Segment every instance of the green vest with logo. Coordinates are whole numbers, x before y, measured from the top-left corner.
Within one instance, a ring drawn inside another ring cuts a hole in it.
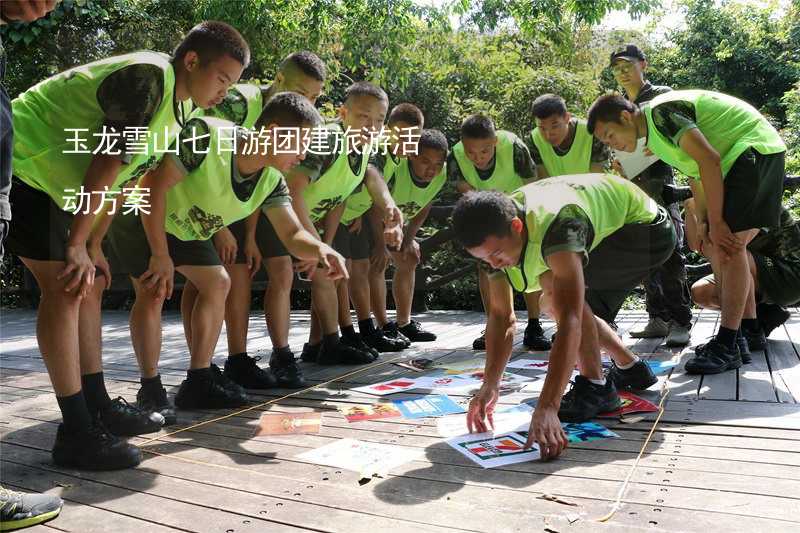
[[[341,224],[348,225],[369,210],[373,202],[366,186],[362,182],[347,199],[345,210],[341,218]],[[391,180],[398,165],[392,155],[387,154],[383,170],[383,179],[388,184]]]
[[[458,142],[453,148],[453,153],[456,161],[466,182],[476,190],[493,190],[508,193],[522,186],[524,182],[523,178],[516,173],[514,166],[514,143],[517,138],[513,133],[499,129],[496,133],[497,139],[495,158],[495,168],[489,179],[485,180],[481,179],[474,165],[467,156],[462,142]]]
[[[341,151],[332,165],[316,180],[310,183],[303,191],[303,196],[312,222],[320,221],[331,210],[337,206],[353,192],[362,182],[367,170],[371,148],[363,145],[358,173],[353,172],[349,163],[348,154],[343,145]],[[340,138],[342,143],[346,144],[343,131],[338,123],[332,123],[325,126],[333,131],[334,128],[343,133]]]
[[[245,128],[250,129],[254,127],[257,120],[261,114],[264,104],[261,88],[257,85],[248,83],[241,83],[233,86],[229,89],[225,99],[228,101],[206,110],[198,108],[193,115],[200,117],[206,116],[219,118],[232,121]],[[243,109],[229,110],[225,109],[226,106],[243,106]]]
[[[446,182],[446,166],[443,166],[442,171],[438,174],[424,187],[420,187],[415,183],[411,173],[410,161],[406,158],[401,160],[396,169],[391,188],[391,194],[396,204],[403,214],[404,219],[407,223],[435,198]]]
[[[503,269],[513,288],[519,292],[533,292],[541,289],[538,277],[550,269],[542,255],[542,242],[550,226],[563,207],[574,204],[585,212],[592,224],[594,235],[589,251],[593,250],[606,238],[626,224],[651,223],[658,213],[658,205],[638,187],[629,181],[613,175],[592,173],[548,178],[529,184],[512,193],[511,197],[519,206],[524,214],[528,240],[519,261],[521,265]]]
[[[748,103],[723,93],[701,90],[682,90],[669,92],[656,97],[642,106],[646,118],[648,131],[647,146],[653,153],[666,163],[695,179],[700,179],[699,166],[693,158],[655,128],[652,116],[652,110],[662,103],[678,100],[691,102],[695,109],[697,127],[710,144],[720,154],[722,173],[725,177],[738,157],[749,147],[764,155],[786,151],[786,146],[778,133],[760,113]]]
[[[234,182],[236,159],[234,155],[235,143],[230,134],[220,135],[220,130],[229,131],[236,126],[232,122],[210,117],[202,117],[209,127],[209,150],[199,167],[189,173],[167,192],[165,227],[167,232],[183,241],[210,239],[219,230],[237,221],[245,218],[256,211],[281,182],[283,175],[273,167],[264,167],[257,176],[247,182],[255,184],[250,188],[244,188]]]
[[[586,120],[579,119],[576,124],[576,129],[574,139],[567,153],[562,156],[557,154],[553,146],[544,139],[538,127],[533,130],[531,134],[532,141],[538,150],[546,170],[550,177],[573,174],[591,173],[591,156],[593,137],[588,131]]]
[[[131,154],[131,162],[121,167],[110,189],[118,190],[121,184],[141,176],[157,164],[174,141],[181,128],[174,109],[175,74],[168,55],[155,52],[143,51],[109,58],[70,69],[38,83],[12,101],[15,132],[13,155],[14,174],[28,185],[49,195],[54,202],[63,208],[65,204],[65,189],[79,190],[84,181],[86,172],[101,139],[93,134],[101,133],[105,114],[97,99],[96,94],[102,83],[108,76],[126,67],[137,64],[153,64],[163,71],[163,84],[162,99],[147,127],[148,137],[144,147]],[[64,129],[80,129],[78,136],[83,138],[87,153],[63,153],[76,150],[75,142],[67,141],[76,135]],[[122,132],[115,132],[116,150],[124,148],[125,140]],[[188,114],[190,102],[178,103]]]

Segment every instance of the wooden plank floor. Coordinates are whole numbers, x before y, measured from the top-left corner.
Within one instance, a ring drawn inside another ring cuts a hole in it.
[[[525,463],[485,471],[448,447],[437,434],[435,420],[390,419],[349,424],[336,409],[343,405],[374,403],[377,398],[349,390],[353,387],[411,373],[386,362],[394,356],[384,355],[379,363],[360,368],[305,366],[307,378],[316,387],[287,398],[288,391],[272,390],[251,394],[255,408],[235,413],[205,411],[179,412],[180,424],[158,434],[132,439],[146,453],[140,468],[118,472],[85,472],[59,468],[50,463],[50,450],[60,416],[34,338],[35,314],[16,310],[2,312],[2,355],[0,359],[0,480],[5,487],[58,494],[67,502],[60,518],[30,531],[282,532],[469,531],[800,531],[800,518],[794,512],[800,501],[800,349],[800,313],[773,334],[765,351],[754,353],[754,362],[736,372],[704,377],[685,375],[682,364],[692,355],[691,348],[671,351],[660,345],[663,339],[626,340],[637,352],[679,362],[646,396],[655,403],[667,392],[664,412],[637,465],[636,460],[654,424],[654,414],[634,422],[604,420],[621,438],[575,445],[559,461]],[[296,456],[341,438],[397,445],[419,451],[419,458],[363,485],[354,472],[309,463]],[[470,342],[484,329],[482,313],[438,311],[420,316],[424,324],[439,335],[439,340],[406,351],[402,356],[454,361],[475,358]],[[110,312],[104,315],[104,366],[110,393],[133,401],[138,387],[138,371],[131,350],[126,313]],[[311,410],[323,412],[323,428],[320,434],[251,438],[253,427],[263,411],[296,412]],[[187,358],[179,315],[166,316],[162,373],[166,387],[174,392],[184,375]],[[250,352],[268,356],[268,341],[262,317],[251,316]],[[718,314],[697,311],[692,343],[704,342],[715,330]],[[308,329],[308,314],[295,313],[290,344],[298,354]],[[645,313],[626,312],[618,322],[622,334],[647,322]],[[546,353],[530,354],[520,345],[525,317],[521,317],[514,356],[546,358]],[[596,520],[608,513],[628,477],[621,508],[605,523]],[[533,393],[511,393],[500,398],[503,405],[532,400]],[[217,348],[216,363],[224,362],[224,334]],[[545,494],[574,505],[544,499]]]

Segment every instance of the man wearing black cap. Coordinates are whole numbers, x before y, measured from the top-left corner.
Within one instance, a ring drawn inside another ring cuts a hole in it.
[[[664,185],[674,183],[672,168],[662,161],[657,161],[638,175],[628,177],[669,212],[678,235],[677,245],[674,254],[658,269],[653,271],[645,281],[647,308],[650,320],[642,330],[630,332],[633,338],[667,337],[666,342],[667,346],[682,346],[688,344],[690,337],[689,331],[691,324],[691,298],[686,276],[685,257],[681,251],[683,240],[683,225],[677,204],[666,205],[662,193]],[[635,44],[628,44],[611,53],[610,66],[617,82],[622,86],[624,96],[638,106],[661,94],[671,91],[671,87],[654,85],[645,79],[647,61],[644,52]]]

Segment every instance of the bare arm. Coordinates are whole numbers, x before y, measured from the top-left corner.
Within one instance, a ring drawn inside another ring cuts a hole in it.
[[[292,200],[292,206],[301,224],[309,233],[319,239],[319,235],[312,221],[302,193],[310,182],[309,177],[297,170],[291,170],[286,177],[286,180]]]

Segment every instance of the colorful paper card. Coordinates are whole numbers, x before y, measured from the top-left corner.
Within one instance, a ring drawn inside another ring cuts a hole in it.
[[[646,363],[650,368],[654,374],[659,374],[666,373],[677,365],[677,361],[667,360],[654,360],[646,360]]]
[[[421,455],[421,451],[397,446],[368,442],[345,438],[336,440],[322,447],[302,453],[297,458],[317,464],[345,469],[357,472],[364,477],[370,477],[374,474],[384,474],[393,468],[416,459]]]
[[[510,361],[506,366],[507,369],[515,369],[534,370],[542,372],[546,372],[548,368],[549,362],[548,360],[520,359]]]
[[[519,433],[514,432],[505,434],[494,434],[490,433],[470,434],[453,437],[447,440],[447,444],[463,455],[484,468],[491,468],[540,459],[539,447],[535,443],[531,449],[524,449],[526,438]]]
[[[254,436],[279,435],[285,434],[308,433],[319,433],[321,424],[321,413],[317,412],[299,413],[273,413],[265,412],[261,416],[254,432]]]
[[[401,412],[403,417],[410,419],[415,419],[429,417],[439,417],[451,414],[465,413],[465,409],[446,395],[441,394],[439,395],[427,395],[421,398],[404,400],[394,400],[393,402],[397,409]]]
[[[567,435],[569,442],[575,443],[586,442],[610,438],[619,438],[619,435],[609,430],[600,424],[589,422],[583,423],[562,423],[562,427]]]
[[[632,413],[642,413],[658,411],[658,407],[654,404],[635,395],[626,391],[621,391],[618,393],[623,406],[619,409],[611,412],[599,414],[598,418],[615,418]]]
[[[417,382],[422,378],[406,379],[408,378],[400,378],[383,382],[354,388],[352,390],[380,396],[395,393],[402,392],[420,387]]]
[[[423,389],[455,390],[460,389],[466,389],[481,385],[483,381],[470,377],[464,377],[461,375],[432,375],[418,378],[416,388]]]
[[[502,434],[521,430],[525,430],[529,427],[533,410],[531,406],[527,404],[520,404],[505,409],[496,411],[493,416],[494,426],[493,433]],[[466,421],[466,415],[461,415],[457,416],[448,416],[437,420],[437,430],[440,436],[447,438],[468,434],[469,432]]]
[[[391,403],[379,403],[372,405],[363,405],[340,407],[339,409],[348,421],[351,422],[380,419],[395,417],[401,417],[401,412]]]

